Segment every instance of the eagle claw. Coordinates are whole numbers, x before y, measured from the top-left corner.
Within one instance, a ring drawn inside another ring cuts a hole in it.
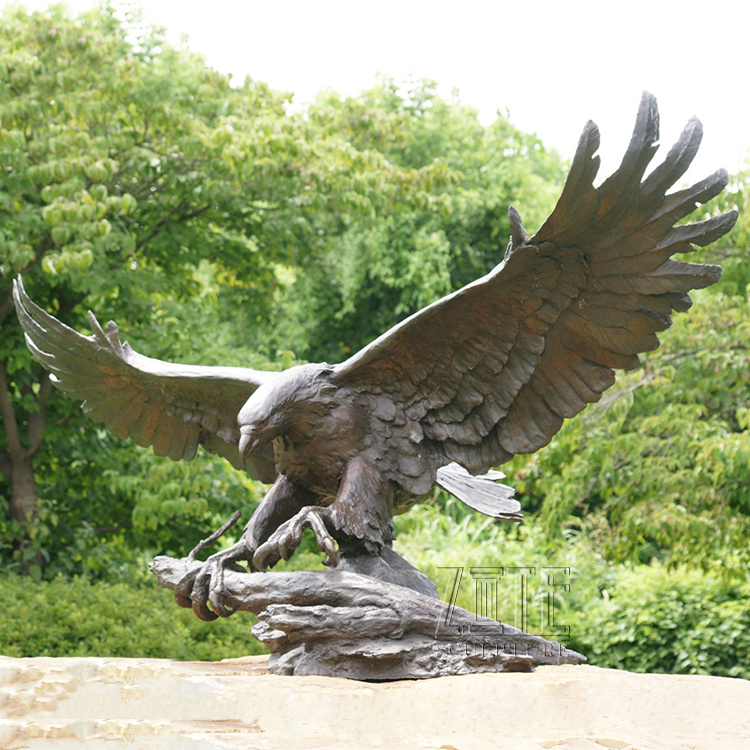
[[[272,555],[278,556],[285,560],[289,559],[301,542],[303,530],[310,528],[315,535],[319,550],[326,554],[325,565],[335,567],[338,563],[338,552],[334,541],[328,530],[324,521],[329,515],[327,508],[313,507],[304,508],[295,516],[281,525],[265,542],[258,547],[253,557],[253,566],[257,571],[265,572],[267,558]]]
[[[178,605],[187,608],[192,608],[198,618],[207,622],[213,621],[221,617],[230,617],[236,610],[225,607],[224,571],[228,568],[243,572],[248,572],[236,564],[236,560],[249,560],[253,552],[242,540],[236,544],[209,557],[197,572],[182,582],[180,589],[175,591],[175,599]],[[212,609],[207,606],[210,602]]]

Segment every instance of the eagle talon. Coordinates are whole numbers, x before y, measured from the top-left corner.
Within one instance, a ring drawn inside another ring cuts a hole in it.
[[[179,607],[191,609],[192,607],[192,600],[181,592],[175,588],[174,594],[174,598]]]
[[[266,564],[266,560],[274,551],[278,554],[280,554],[277,547],[275,548],[273,544],[269,540],[260,546],[256,551],[253,557],[252,565],[258,572],[267,573]]]
[[[323,564],[328,567],[336,567],[339,561],[338,550],[330,537],[323,541],[323,551],[327,554]]]
[[[266,572],[266,561],[272,555],[288,560],[301,543],[303,530],[307,528],[311,529],[315,535],[319,550],[326,554],[325,565],[334,566],[338,564],[338,554],[335,543],[324,522],[323,518],[327,513],[327,509],[315,507],[305,507],[295,516],[280,526],[255,552],[253,559],[253,567],[261,572]]]
[[[207,607],[205,603],[194,601],[192,607],[193,611],[198,618],[206,622],[211,622],[218,619],[219,615],[213,612]]]
[[[230,559],[224,564],[220,563],[217,567],[216,574],[211,576],[209,586],[208,599],[215,613],[224,618],[228,617],[235,613],[235,609],[226,607],[223,603],[225,586],[224,585],[224,573],[227,568],[243,570]]]
[[[192,608],[198,618],[207,622],[231,616],[236,610],[226,607],[224,603],[224,571],[228,568],[245,572],[235,561],[243,559],[249,559],[251,551],[243,540],[229,548],[210,556],[196,575],[189,596]],[[212,609],[208,607],[210,602]]]
[[[222,590],[216,590],[212,584],[209,594],[209,601],[214,612],[215,613],[224,618],[228,617],[235,613],[236,610],[232,608],[227,608],[222,601],[223,595]]]

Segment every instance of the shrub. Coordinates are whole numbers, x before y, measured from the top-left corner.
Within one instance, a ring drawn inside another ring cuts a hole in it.
[[[48,582],[32,582],[27,578],[9,574],[0,578],[0,654],[15,657],[40,656],[78,656],[164,658],[179,660],[217,660],[267,652],[262,644],[251,636],[250,629],[256,619],[250,615],[239,615],[210,623],[201,622],[190,610],[177,607],[170,592],[158,589],[152,580],[136,584],[92,582],[82,578],[64,579],[60,577]]]
[[[682,569],[668,570],[659,564],[620,570],[611,590],[577,610],[567,613],[565,622],[570,622],[572,635],[569,646],[587,655],[591,664],[639,672],[698,674],[750,678],[750,584],[732,582],[703,572]]]
[[[570,627],[570,638],[546,635],[586,655],[591,665],[640,672],[707,674],[750,679],[750,584],[695,570],[669,569],[662,565],[613,565],[594,552],[587,537],[574,535],[551,551],[545,544],[540,524],[532,516],[518,527],[499,524],[450,503],[446,508],[424,505],[399,518],[397,551],[429,575],[446,595],[456,567],[463,567],[464,576],[457,604],[472,611],[475,604],[470,566],[536,566],[538,575],[544,566],[569,566],[571,591],[559,594],[559,621]],[[179,660],[215,660],[265,652],[264,646],[249,634],[255,618],[245,613],[211,623],[200,622],[191,611],[176,607],[170,592],[159,590],[143,565],[135,566],[123,580],[93,581],[81,577],[37,582],[9,573],[0,579],[0,653],[10,656],[107,656],[169,658]],[[291,560],[278,566],[285,570],[321,568],[320,555],[308,531],[301,547]],[[529,630],[537,632],[545,580],[529,581]],[[508,601],[498,602],[498,619],[514,624],[511,582],[504,578],[502,594]]]
[[[551,547],[542,530],[539,517],[529,516],[517,527],[493,522],[449,499],[434,505],[423,505],[396,519],[399,536],[395,549],[437,582],[441,596],[448,595],[456,566],[464,569],[456,604],[473,612],[475,591],[469,567],[518,566],[535,567],[538,576],[545,566],[570,567],[570,578],[559,577],[572,588],[557,595],[558,621],[570,627],[570,636],[542,634],[588,656],[588,664],[637,672],[707,674],[750,679],[750,584],[700,570],[670,569],[663,565],[613,564],[596,551],[591,539],[580,533],[567,532],[567,538]],[[528,629],[539,634],[541,598],[546,595],[544,580],[529,578]],[[506,578],[498,588],[498,619],[515,625],[511,583]]]

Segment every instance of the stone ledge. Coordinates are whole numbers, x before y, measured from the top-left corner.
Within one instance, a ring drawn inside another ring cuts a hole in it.
[[[583,750],[618,748],[634,750],[739,750],[750,746],[750,682],[716,677],[637,674],[588,666],[540,666],[535,673],[479,674],[436,678],[432,680],[368,683],[328,677],[284,677],[266,673],[266,656],[212,663],[138,659],[74,658],[40,658],[18,659],[0,657],[0,750],[65,750],[84,746],[88,750],[114,750],[125,747],[141,750],[283,749],[410,750],[481,750],[488,748]]]

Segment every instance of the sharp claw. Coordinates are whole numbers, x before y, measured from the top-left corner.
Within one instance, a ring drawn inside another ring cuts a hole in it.
[[[206,571],[211,569],[206,564],[197,577],[194,583],[190,597],[193,602],[198,601],[205,602],[207,599],[208,589],[211,573]]]
[[[228,617],[235,613],[236,610],[227,608],[222,602],[220,592],[212,589],[209,595],[209,601],[215,613],[216,614],[223,618]]]
[[[264,564],[267,557],[270,552],[271,551],[267,548],[267,544],[263,543],[256,551],[253,557],[253,566],[260,572],[267,572]]]
[[[293,527],[290,534],[290,541],[293,550],[296,550],[301,544],[304,527]]]
[[[210,576],[209,581],[208,600],[212,606],[213,612],[221,617],[229,617],[232,613],[225,608],[222,601],[224,586],[224,568],[222,564],[217,564],[214,571]]]
[[[218,619],[218,615],[210,610],[208,608],[204,602],[193,602],[192,608],[196,616],[203,621],[210,622]]]
[[[218,619],[218,615],[207,607],[207,603],[209,596],[209,589],[212,579],[214,566],[211,562],[207,562],[199,572],[194,581],[190,597],[192,601],[191,606],[198,619],[208,622]]]
[[[257,549],[253,557],[253,568],[260,572],[266,572],[266,567],[273,567],[279,559],[288,560],[299,546],[302,540],[302,534],[305,528],[311,528],[314,532],[319,549],[326,554],[325,564],[331,566],[338,565],[338,550],[323,521],[317,513],[310,512],[305,514],[301,513],[296,517],[284,523],[262,544]]]
[[[178,586],[174,591],[174,597],[178,606],[185,608],[192,608],[192,601],[190,594],[194,586],[197,575],[197,571],[191,571],[179,582]]]
[[[187,608],[192,608],[193,604],[189,596],[187,596],[180,592],[176,590],[174,592],[174,597],[176,602],[180,607]]]
[[[323,550],[326,554],[326,559],[323,563],[327,566],[337,567],[339,561],[338,552],[334,543],[330,538],[326,538],[323,542]]]
[[[220,617],[229,617],[236,611],[223,605],[224,591],[224,572],[226,567],[239,572],[248,573],[235,561],[249,558],[250,550],[243,540],[230,548],[210,557],[199,570],[197,574],[192,574],[181,582],[179,592],[175,592],[175,599],[179,605],[192,608],[198,618],[208,622],[213,621]],[[211,603],[212,611],[206,604]]]
[[[208,587],[211,577],[210,567],[213,567],[209,564],[204,567],[196,578],[191,596],[192,602],[191,606],[197,617],[202,620],[208,622],[212,621],[218,618],[217,614],[208,609],[206,602],[208,598]]]

